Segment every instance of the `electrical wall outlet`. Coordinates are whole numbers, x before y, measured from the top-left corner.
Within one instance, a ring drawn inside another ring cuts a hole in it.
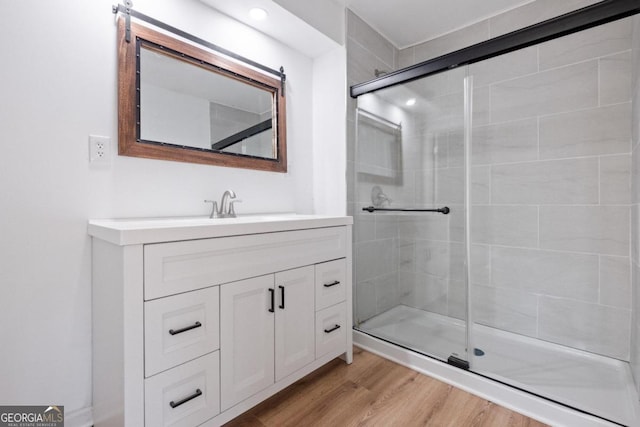
[[[103,136],[89,135],[89,163],[96,164],[109,165],[111,161],[111,141],[110,137]]]

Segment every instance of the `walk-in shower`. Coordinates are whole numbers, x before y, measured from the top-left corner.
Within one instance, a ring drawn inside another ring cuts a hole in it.
[[[621,425],[638,425],[637,398],[630,362],[636,345],[632,332],[632,236],[636,229],[636,199],[630,183],[637,178],[640,159],[632,156],[632,123],[637,123],[638,109],[633,109],[634,53],[633,16],[611,21],[557,37],[548,35],[495,54],[469,49],[461,53],[461,63],[445,71],[451,57],[383,76],[351,88],[358,105],[355,114],[355,156],[352,173],[355,229],[355,328],[360,332]]]

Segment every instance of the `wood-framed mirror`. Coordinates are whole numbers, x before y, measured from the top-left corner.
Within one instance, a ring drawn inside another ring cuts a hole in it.
[[[286,172],[286,103],[280,80],[223,56],[144,26],[130,23],[130,42],[126,41],[125,21],[121,19],[118,23],[119,42],[118,49],[118,151],[119,155],[280,172]]]

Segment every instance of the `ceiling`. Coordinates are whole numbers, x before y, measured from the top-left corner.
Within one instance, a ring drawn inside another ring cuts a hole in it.
[[[314,58],[319,56],[335,47],[335,42],[331,41],[328,37],[308,24],[302,19],[283,7],[279,6],[278,2],[274,0],[199,0],[203,3],[243,23],[276,39],[289,46]],[[267,11],[269,15],[268,19],[261,21],[254,20],[249,17],[248,10],[255,7],[261,8]],[[335,6],[336,2],[332,0],[305,0],[320,3],[329,3],[327,7]]]
[[[202,2],[312,57],[316,57],[335,47],[336,38],[327,37],[328,33],[313,29],[312,25],[324,22],[325,28],[333,26],[343,16],[343,7],[349,8],[399,49],[405,48],[437,37],[525,4],[530,3],[535,0],[232,0],[199,0]],[[269,19],[262,21],[255,21],[250,19],[247,12],[251,7],[259,7],[268,11]]]
[[[402,49],[437,37],[530,2],[534,0],[322,0],[340,2],[350,9],[398,48]]]

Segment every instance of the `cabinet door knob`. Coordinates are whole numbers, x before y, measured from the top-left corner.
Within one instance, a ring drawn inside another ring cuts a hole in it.
[[[172,329],[169,330],[169,334],[174,335],[178,334],[197,328],[202,326],[202,324],[198,321],[196,321],[194,325],[189,326],[179,329],[176,330]]]
[[[273,288],[269,288],[270,298],[270,307],[268,310],[268,311],[273,313],[275,310],[274,308],[275,304],[275,291]]]
[[[329,329],[324,329],[325,334],[326,333],[330,333],[340,328],[341,326],[337,324],[335,326]]]
[[[285,287],[283,286],[279,286],[279,288],[281,292],[281,303],[279,306],[280,309],[284,309],[285,307]]]
[[[340,283],[340,281],[335,281],[333,282],[324,284],[323,286],[327,288],[341,284]]]
[[[202,395],[203,394],[201,390],[197,389],[194,394],[191,395],[176,402],[172,401],[169,403],[171,407],[171,408],[175,408],[185,403]]]

